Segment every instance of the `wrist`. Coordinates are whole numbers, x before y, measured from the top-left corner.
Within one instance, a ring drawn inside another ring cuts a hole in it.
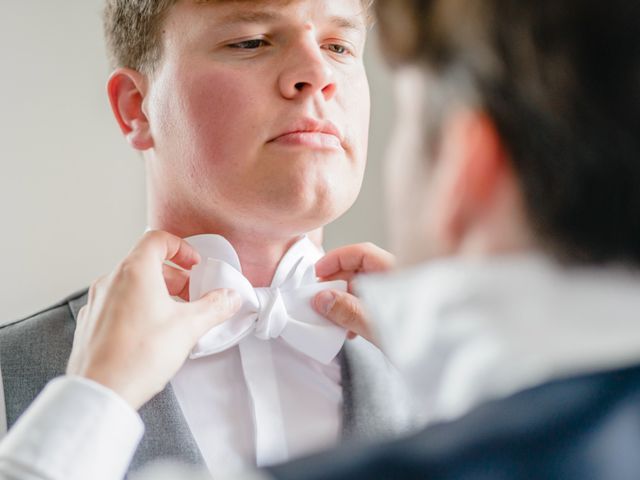
[[[107,390],[118,397],[123,401],[131,408],[137,411],[148,400],[141,397],[139,390],[139,386],[132,385],[115,376],[110,372],[106,372],[102,369],[88,369],[81,373],[77,374],[77,376]]]

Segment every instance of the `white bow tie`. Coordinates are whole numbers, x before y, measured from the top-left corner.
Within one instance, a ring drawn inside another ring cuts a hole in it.
[[[314,265],[321,255],[320,250],[305,236],[291,247],[280,261],[270,287],[256,288],[242,275],[240,261],[232,245],[223,236],[206,234],[190,237],[186,239],[202,256],[201,263],[192,268],[190,280],[190,299],[197,299],[208,292],[218,288],[230,288],[235,290],[243,300],[240,310],[230,319],[212,329],[201,338],[190,354],[191,359],[221,352],[237,344],[248,335],[253,334],[264,341],[280,337],[292,347],[320,362],[327,364],[337,355],[345,341],[346,331],[315,312],[311,305],[312,298],[320,291],[330,289],[346,291],[347,285],[345,281],[317,282]]]

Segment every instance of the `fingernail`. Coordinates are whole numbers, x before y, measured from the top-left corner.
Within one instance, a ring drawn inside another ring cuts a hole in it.
[[[326,315],[330,312],[336,302],[336,298],[333,292],[326,290],[319,293],[316,297],[316,305],[320,312]]]

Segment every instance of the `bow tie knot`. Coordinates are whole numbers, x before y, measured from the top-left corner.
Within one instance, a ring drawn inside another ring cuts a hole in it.
[[[240,310],[230,319],[212,329],[200,339],[189,357],[195,358],[220,352],[236,345],[245,337],[252,334],[262,340],[281,338],[292,347],[322,363],[328,364],[340,350],[346,337],[346,331],[316,313],[311,306],[312,298],[322,290],[331,289],[347,291],[346,281],[336,281],[319,283],[315,276],[314,263],[319,257],[317,247],[305,237],[296,243],[284,256],[277,268],[271,286],[256,288],[242,275],[240,262],[233,247],[222,237],[215,235],[200,235],[187,239],[200,252],[203,262],[192,268],[190,282],[190,298],[195,299],[212,290],[219,288],[230,288],[235,290],[243,300]]]
[[[268,287],[254,289],[258,302],[258,314],[254,334],[259,338],[263,340],[267,340],[279,337],[287,324],[288,318],[287,310],[279,288]]]

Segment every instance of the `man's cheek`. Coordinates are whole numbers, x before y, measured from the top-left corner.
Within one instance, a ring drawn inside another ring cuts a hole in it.
[[[187,88],[184,95],[188,100],[194,120],[215,127],[226,126],[226,130],[234,128],[242,131],[243,124],[241,120],[248,120],[256,107],[255,89],[248,85],[236,76],[228,72],[211,75],[202,75],[187,82]]]
[[[185,120],[188,124],[188,134],[191,145],[197,149],[197,153],[204,155],[210,163],[217,164],[229,162],[236,163],[245,156],[245,152],[252,144],[251,139],[258,137],[254,126],[243,116],[242,106],[229,101],[229,99],[221,98],[216,95],[203,98],[195,101],[189,118]]]

